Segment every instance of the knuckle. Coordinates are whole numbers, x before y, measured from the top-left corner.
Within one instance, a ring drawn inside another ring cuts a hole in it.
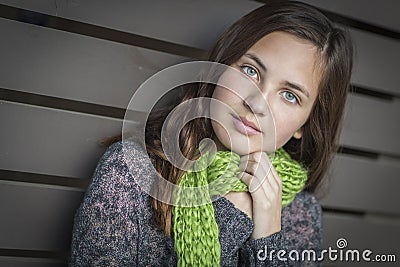
[[[257,168],[256,164],[250,164],[249,169],[250,172],[254,175],[256,172]]]
[[[246,162],[244,167],[244,171],[245,170],[250,173],[253,174],[256,172],[256,168],[257,168],[256,164],[255,164],[252,162]]]
[[[260,161],[262,159],[263,153],[264,152],[255,152],[254,155],[254,157],[256,161]]]
[[[261,158],[265,159],[268,163],[269,162],[269,158],[267,153],[266,152],[262,152],[261,154]]]
[[[240,179],[248,185],[251,181],[252,180],[252,176],[245,172],[241,172],[239,175]]]

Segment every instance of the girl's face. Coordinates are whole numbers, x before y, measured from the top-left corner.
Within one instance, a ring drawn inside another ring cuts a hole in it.
[[[219,150],[229,149],[241,155],[252,153],[257,151],[272,152],[281,147],[292,137],[298,139],[302,137],[302,127],[307,120],[317,96],[317,91],[321,76],[318,66],[318,53],[316,48],[312,43],[285,32],[276,31],[265,36],[257,42],[235,63],[230,66],[243,73],[247,77],[227,72],[220,79],[224,79],[224,87],[217,85],[213,94],[213,98],[225,104],[211,104],[210,113],[212,120],[212,126],[216,135],[215,141]],[[243,83],[243,79],[249,79],[254,82],[256,87],[247,81]]]

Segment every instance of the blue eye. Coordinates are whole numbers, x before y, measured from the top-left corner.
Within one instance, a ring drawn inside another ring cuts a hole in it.
[[[248,66],[241,66],[242,69],[246,75],[253,78],[258,79],[258,73],[256,69],[252,67]]]
[[[291,103],[296,104],[294,103],[299,103],[298,98],[297,99],[296,95],[289,91],[284,91],[286,92],[283,92],[285,99]]]

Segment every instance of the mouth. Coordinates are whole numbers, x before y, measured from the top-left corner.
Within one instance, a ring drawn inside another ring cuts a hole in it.
[[[262,133],[258,127],[252,122],[248,121],[245,117],[241,116],[239,117],[232,114],[233,122],[237,130],[242,133],[246,135],[253,135],[260,134]]]

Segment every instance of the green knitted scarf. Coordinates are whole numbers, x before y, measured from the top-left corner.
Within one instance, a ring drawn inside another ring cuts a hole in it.
[[[173,225],[175,248],[178,258],[178,266],[220,266],[220,246],[218,237],[219,231],[214,215],[214,210],[211,200],[211,196],[223,195],[231,191],[248,191],[247,185],[237,178],[239,172],[239,166],[240,156],[234,152],[228,151],[217,151],[211,164],[205,169],[207,161],[206,156],[208,154],[203,155],[195,162],[196,170],[202,170],[194,172],[189,170],[182,176],[178,184],[180,188],[190,187],[198,189],[196,195],[183,190],[178,190],[174,192],[175,202],[173,209]],[[307,170],[300,165],[297,161],[293,160],[287,152],[281,147],[274,154],[269,156],[275,169],[282,180],[282,206],[284,207],[290,203],[295,198],[296,194],[303,190],[307,179]],[[199,202],[197,198],[202,198],[210,201],[199,201],[207,204],[192,206],[189,203]],[[202,188],[208,188],[203,191]]]

